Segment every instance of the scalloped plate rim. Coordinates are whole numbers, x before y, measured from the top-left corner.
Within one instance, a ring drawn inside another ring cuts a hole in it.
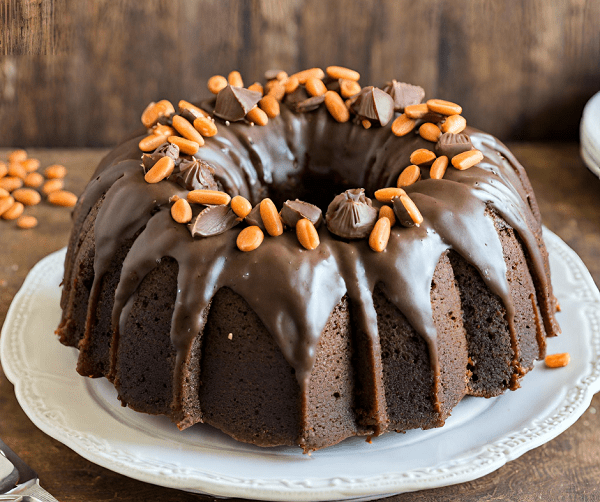
[[[470,454],[454,459],[459,472],[452,473],[442,472],[435,474],[436,466],[399,473],[392,472],[343,485],[341,478],[320,479],[314,477],[314,481],[329,481],[329,485],[316,488],[299,487],[299,483],[282,480],[275,487],[272,480],[265,481],[269,486],[249,487],[242,478],[234,484],[212,479],[209,473],[190,478],[189,474],[162,476],[136,468],[108,454],[94,450],[73,435],[73,431],[66,431],[46,417],[27,400],[24,390],[28,382],[27,373],[21,373],[15,368],[20,364],[5,357],[9,349],[9,325],[14,332],[18,317],[27,309],[32,310],[26,299],[27,294],[41,279],[41,270],[50,262],[64,257],[65,248],[46,256],[32,268],[19,291],[15,296],[7,314],[0,338],[0,352],[4,373],[15,386],[15,393],[19,403],[32,422],[45,433],[58,440],[85,458],[104,467],[142,481],[163,486],[224,497],[241,497],[265,500],[295,500],[302,501],[342,499],[364,500],[406,492],[450,485],[473,480],[493,472],[508,462],[556,437],[574,423],[590,405],[593,395],[600,390],[600,379],[598,374],[600,367],[599,353],[595,353],[596,358],[587,373],[578,375],[578,384],[573,387],[585,391],[578,406],[556,425],[533,438],[527,438],[510,447],[500,445],[501,440],[483,446]],[[593,299],[582,302],[600,309],[600,293],[585,266],[577,254],[552,232],[544,227],[544,236],[549,248],[562,254],[579,273],[578,279]],[[502,440],[517,439],[525,431],[511,431]],[[556,412],[568,404],[566,396],[552,412]],[[472,465],[479,459],[488,461],[476,466]],[[191,479],[196,481],[195,487],[188,485]],[[543,419],[547,420],[553,417],[548,414]],[[182,487],[182,482],[187,482],[188,486]],[[600,344],[600,339],[594,339],[595,343]]]

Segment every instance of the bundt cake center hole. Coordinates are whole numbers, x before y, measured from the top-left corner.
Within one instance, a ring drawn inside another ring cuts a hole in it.
[[[342,179],[337,173],[319,174],[305,171],[303,175],[296,183],[292,183],[279,185],[273,185],[269,187],[268,196],[273,200],[277,207],[281,207],[285,201],[297,199],[318,206],[322,211],[324,215],[335,196],[349,189],[358,188],[363,188],[352,184],[346,180]]]

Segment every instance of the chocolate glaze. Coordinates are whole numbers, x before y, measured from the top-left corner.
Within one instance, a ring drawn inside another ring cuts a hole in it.
[[[504,145],[491,136],[467,127],[473,146],[484,153],[484,161],[466,172],[449,167],[443,180],[429,179],[429,167],[422,167],[422,179],[405,189],[425,218],[421,227],[393,227],[386,251],[374,254],[366,240],[348,242],[333,236],[323,224],[319,229],[320,247],[310,252],[300,246],[293,231],[278,237],[268,237],[254,252],[242,253],[234,245],[242,225],[214,237],[194,239],[187,227],[171,219],[169,199],[174,194],[185,197],[187,190],[171,180],[152,185],[144,182],[137,143],[143,134],[121,145],[101,162],[74,212],[75,224],[80,226],[97,199],[106,194],[95,223],[95,276],[89,309],[95,309],[101,279],[119,245],[140,231],[124,262],[113,311],[114,340],[112,350],[115,354],[119,328],[123,330],[136,288],[164,257],[173,257],[179,264],[177,296],[170,337],[177,352],[173,410],[184,426],[186,413],[181,404],[182,375],[194,338],[201,335],[211,299],[221,287],[229,287],[244,298],[272,334],[295,372],[303,392],[307,389],[319,337],[335,305],[347,293],[359,328],[371,338],[375,354],[379,345],[372,291],[380,282],[389,297],[428,344],[437,389],[439,378],[435,329],[430,301],[431,281],[441,254],[452,248],[477,269],[491,291],[502,299],[514,342],[514,306],[512,305],[501,244],[488,211],[496,211],[515,229],[524,244],[532,269],[541,316],[548,336],[559,332],[554,316],[555,304],[535,200],[523,169]],[[396,138],[388,127],[367,130],[352,123],[337,124],[323,107],[309,113],[297,114],[284,105],[279,116],[270,120],[267,127],[254,127],[242,122],[229,125],[219,121],[219,133],[207,141],[196,155],[215,169],[215,178],[231,196],[241,194],[255,204],[268,195],[280,206],[286,199],[299,199],[325,206],[345,188],[364,187],[369,197],[379,188],[393,186],[414,150],[433,146],[416,134]],[[518,373],[519,359],[515,349],[515,366]],[[385,421],[385,409],[377,413]],[[210,102],[203,107],[212,112]]]

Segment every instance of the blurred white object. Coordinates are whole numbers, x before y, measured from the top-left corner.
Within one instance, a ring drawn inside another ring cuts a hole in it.
[[[581,155],[588,168],[600,178],[600,92],[597,92],[585,106],[580,126]]]

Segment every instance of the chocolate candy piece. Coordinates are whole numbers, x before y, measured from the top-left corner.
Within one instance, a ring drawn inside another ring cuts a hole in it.
[[[228,85],[220,91],[217,96],[214,112],[215,115],[225,120],[234,121],[242,120],[246,115],[258,102],[262,97],[261,92],[251,91],[245,88]]]
[[[446,117],[436,112],[432,112],[430,111],[425,114],[421,119],[424,123],[428,122],[432,123],[437,124],[441,123],[445,121]]]
[[[260,212],[260,203],[255,205],[249,214],[244,219],[247,224],[251,226],[257,226],[264,232],[266,232],[266,229],[263,223],[262,218]]]
[[[179,147],[176,145],[168,143],[164,143],[157,148],[153,153],[149,154],[142,154],[142,164],[144,169],[144,173],[147,173],[162,157],[167,156],[171,157],[176,163],[179,158]]]
[[[425,95],[425,91],[422,87],[402,82],[398,82],[394,78],[392,82],[388,83],[384,89],[390,95],[394,101],[394,111],[403,112],[405,107],[407,106],[421,103]]]
[[[184,108],[180,113],[181,116],[186,119],[191,123],[193,124],[194,120],[199,117],[203,116],[203,114],[191,108]]]
[[[295,199],[297,200],[289,200],[284,203],[280,212],[281,218],[287,227],[295,227],[298,221],[305,218],[311,221],[311,222],[316,228],[321,223],[322,217],[322,212],[320,208],[312,204]]]
[[[362,89],[360,93],[354,97],[351,105],[352,111],[360,117],[377,121],[381,126],[385,126],[391,119],[394,113],[394,101],[390,95],[377,87],[369,86]]]
[[[284,98],[284,102],[294,109],[296,109],[297,104],[311,97],[303,86],[298,86],[295,90],[290,93],[286,94]]]
[[[238,218],[228,205],[218,205],[214,206],[208,206],[197,215],[188,226],[191,233],[192,237],[208,237],[220,234],[230,229],[239,223]]]
[[[444,133],[439,139],[435,147],[437,152],[441,155],[447,156],[450,160],[455,156],[461,153],[472,149],[471,141],[468,135],[463,133],[456,134],[450,133]]]
[[[181,186],[189,190],[219,190],[220,188],[214,177],[215,170],[207,162],[194,158],[190,160],[184,158],[176,168],[174,172],[168,179],[175,181]]]
[[[378,210],[372,206],[371,200],[364,195],[364,188],[350,189],[336,196],[328,208],[326,215],[326,224],[330,232],[340,237],[347,239],[358,239],[368,237],[373,228],[378,217]]]
[[[308,112],[316,110],[325,100],[325,95],[311,97],[300,102],[296,104],[295,109],[298,112]]]
[[[394,213],[395,213],[397,220],[399,224],[405,227],[412,227],[416,225],[400,199],[400,197],[395,197],[392,201]]]

